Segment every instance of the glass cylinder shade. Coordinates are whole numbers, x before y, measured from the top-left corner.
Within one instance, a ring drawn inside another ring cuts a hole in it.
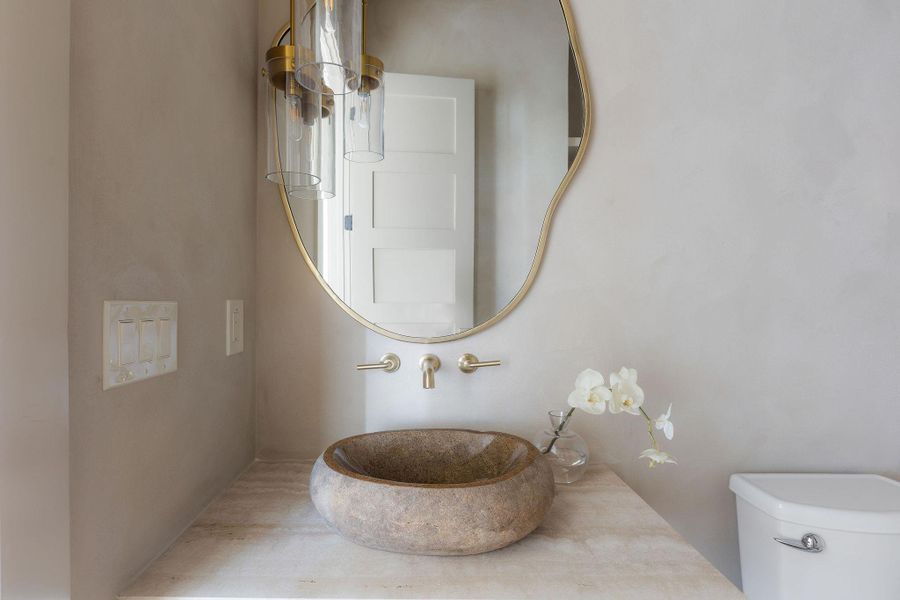
[[[344,136],[344,157],[353,162],[366,163],[377,162],[384,159],[384,125],[385,89],[383,65],[380,60],[364,56],[365,61],[361,85],[357,91],[346,96],[347,104],[345,111]]]
[[[296,66],[296,77],[302,86],[319,93],[345,94],[358,89],[361,69],[362,19],[362,0],[292,0],[295,4],[293,27],[298,45],[298,54]]]
[[[297,84],[293,72],[288,71],[270,83],[267,105],[268,150],[267,179],[288,189],[303,188],[317,185],[320,180],[320,168],[316,160],[315,143],[321,106],[321,97],[306,90]]]
[[[315,175],[315,182],[304,186],[294,186],[286,190],[291,198],[321,200],[333,198],[336,194],[336,140],[335,107],[334,96],[318,94],[304,89],[304,93],[310,96],[310,104],[315,106],[320,115],[310,133],[309,143],[306,150],[309,154],[309,163],[311,172]]]

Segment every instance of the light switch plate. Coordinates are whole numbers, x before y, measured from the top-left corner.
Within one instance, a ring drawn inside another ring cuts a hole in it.
[[[103,390],[106,390],[172,372],[177,371],[177,302],[133,301],[105,301],[104,305],[103,326]]]
[[[243,352],[244,342],[244,305],[243,300],[226,300],[226,356],[231,356]]]

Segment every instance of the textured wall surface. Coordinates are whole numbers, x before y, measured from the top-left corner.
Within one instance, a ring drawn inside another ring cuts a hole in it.
[[[258,303],[256,376],[257,422],[257,456],[270,459],[317,455],[333,436],[350,435],[360,431],[364,424],[365,391],[363,379],[354,376],[350,356],[360,354],[352,350],[364,347],[366,334],[326,297],[306,266],[293,240],[276,186],[257,176],[257,299]],[[274,35],[288,20],[286,3],[281,0],[259,0],[258,58],[270,47]],[[260,78],[258,85],[258,173],[263,173],[266,165],[265,82]]]
[[[259,297],[276,294],[261,307],[259,389],[260,455],[313,457],[328,442],[348,432],[420,425],[468,425],[528,434],[544,425],[544,410],[562,406],[578,371],[590,365],[606,372],[625,364],[638,368],[651,415],[673,402],[677,438],[667,446],[681,461],[677,467],[649,471],[636,457],[646,444],[641,422],[628,416],[578,417],[572,426],[588,438],[598,460],[604,460],[732,580],[739,580],[734,500],[727,488],[728,474],[741,471],[870,471],[900,477],[896,361],[900,347],[900,171],[895,167],[900,148],[900,81],[895,75],[900,46],[900,8],[893,3],[804,0],[653,2],[572,0],[594,95],[596,126],[588,155],[559,211],[541,274],[527,298],[510,317],[481,335],[433,347],[398,343],[363,330],[326,297],[300,260],[273,188],[259,188]],[[376,359],[384,350],[397,352],[405,364],[396,375],[354,373],[354,362]],[[465,376],[451,366],[463,351],[504,360],[504,366]],[[430,350],[445,360],[434,391],[422,391],[417,359]]]
[[[70,350],[73,599],[109,600],[187,525],[205,504],[252,460],[254,452],[253,362],[256,145],[256,4],[244,1],[75,0],[72,4]],[[105,392],[101,391],[101,331],[102,301],[110,299],[165,299],[179,302],[179,368],[178,372]],[[225,300],[245,299],[245,353],[225,357]]]
[[[1,0],[0,5],[0,597],[12,600],[61,600],[69,597],[69,573],[67,303],[69,69],[69,0],[36,3],[29,0]]]

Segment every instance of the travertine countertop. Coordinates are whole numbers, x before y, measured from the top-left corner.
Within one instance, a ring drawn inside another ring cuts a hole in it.
[[[570,598],[727,600],[744,596],[606,466],[593,464],[581,482],[561,488],[544,524],[524,540],[506,548],[486,554],[462,557],[411,556],[372,550],[344,540],[325,525],[310,502],[307,484],[312,461],[292,462],[257,462],[201,514],[194,524],[120,597],[129,600],[177,599],[531,599],[552,600]]]

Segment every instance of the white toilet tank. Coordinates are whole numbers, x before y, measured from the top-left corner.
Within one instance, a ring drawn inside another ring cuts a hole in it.
[[[900,482],[874,475],[811,474],[735,474],[730,477],[730,488],[736,495],[743,591],[750,600],[900,600]]]

